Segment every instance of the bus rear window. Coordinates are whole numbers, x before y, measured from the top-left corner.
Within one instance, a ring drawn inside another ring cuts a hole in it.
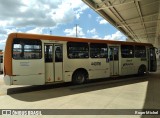
[[[14,38],[13,45],[13,53],[12,55],[14,59],[41,59],[42,57],[42,50],[41,41],[39,40],[21,39],[16,38],[15,40]]]

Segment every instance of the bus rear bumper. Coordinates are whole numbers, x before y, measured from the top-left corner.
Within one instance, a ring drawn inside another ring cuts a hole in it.
[[[2,78],[4,79],[4,83],[7,85],[11,85],[12,84],[11,80],[11,76],[6,75]]]

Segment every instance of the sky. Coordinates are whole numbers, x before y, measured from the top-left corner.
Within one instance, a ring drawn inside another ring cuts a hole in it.
[[[80,0],[0,0],[0,49],[4,49],[8,34],[15,32],[31,33],[38,34],[43,34],[52,35],[63,36],[76,37],[76,25],[77,27],[77,35],[78,37],[89,38],[97,39],[110,40],[120,40],[125,41],[126,37],[109,23],[105,20],[99,15]]]

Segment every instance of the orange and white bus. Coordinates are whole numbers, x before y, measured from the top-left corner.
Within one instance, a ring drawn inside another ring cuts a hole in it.
[[[3,72],[3,52],[0,52],[0,74],[4,73]]]
[[[19,33],[13,33],[8,36],[6,43],[4,55],[4,80],[7,85],[41,85],[54,83],[61,82],[69,82],[71,81],[77,84],[83,83],[89,79],[106,78],[114,76],[121,76],[125,75],[138,74],[142,75],[147,72],[155,72],[157,68],[156,57],[155,50],[152,44],[146,43],[127,42],[106,40],[88,39],[84,38],[64,37],[56,36],[42,35]]]

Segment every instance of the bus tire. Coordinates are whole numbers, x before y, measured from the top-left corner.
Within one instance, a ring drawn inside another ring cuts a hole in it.
[[[75,84],[82,84],[86,82],[87,76],[86,72],[84,71],[78,71],[74,72],[72,79],[72,82]]]
[[[146,70],[146,66],[145,65],[141,65],[138,70],[138,75],[143,76],[145,74]]]

